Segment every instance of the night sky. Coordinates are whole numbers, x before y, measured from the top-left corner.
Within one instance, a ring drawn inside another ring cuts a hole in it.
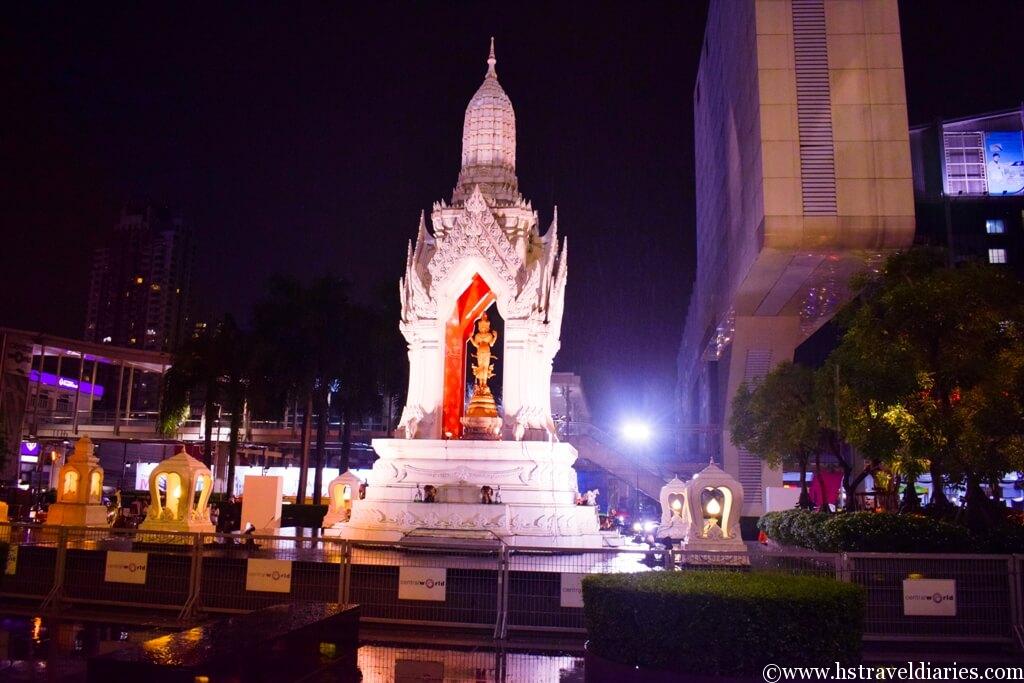
[[[705,2],[667,3],[251,3],[7,3],[0,19],[0,155],[5,173],[0,181],[0,324],[80,337],[91,253],[111,231],[124,200],[144,195],[178,209],[198,232],[200,247],[195,286],[200,309],[207,317],[227,310],[245,319],[269,273],[345,275],[368,302],[383,285],[393,297],[419,213],[450,194],[458,173],[464,108],[484,77],[488,36],[496,36],[499,79],[516,108],[520,188],[549,226],[553,204],[559,207],[560,229],[569,239],[569,284],[558,369],[581,373],[599,418],[610,426],[626,414],[644,411],[669,423],[677,348],[694,269],[692,88],[703,31]],[[1024,26],[1024,2],[944,2],[918,0],[900,5],[911,122],[1014,106],[1024,98],[1020,33]]]

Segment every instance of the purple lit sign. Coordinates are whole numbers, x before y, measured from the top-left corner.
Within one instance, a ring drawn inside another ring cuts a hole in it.
[[[78,390],[83,394],[94,394],[95,398],[99,399],[103,397],[104,389],[102,385],[93,385],[89,382],[83,381],[80,383],[74,379],[49,373],[43,372],[41,382],[43,385],[52,386],[73,391]],[[40,382],[40,374],[38,370],[32,370],[30,374],[30,381],[36,382]]]
[[[39,442],[29,441],[22,441],[20,445],[20,455],[27,455],[29,456],[38,455],[40,450],[40,446]]]

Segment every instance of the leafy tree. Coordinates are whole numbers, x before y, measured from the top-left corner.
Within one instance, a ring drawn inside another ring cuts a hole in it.
[[[880,271],[863,277],[861,297],[842,314],[846,333],[830,359],[841,369],[843,398],[840,420],[852,428],[842,433],[854,443],[892,443],[891,459],[912,482],[918,468],[926,463],[934,485],[934,501],[939,508],[949,504],[942,487],[945,482],[966,484],[969,500],[979,500],[980,483],[997,469],[1015,462],[1020,424],[1019,407],[1005,402],[1005,392],[1014,388],[1000,383],[1004,369],[998,361],[1008,362],[1019,347],[1024,323],[1022,285],[1002,269],[976,265],[948,269],[941,251],[913,250],[892,256]],[[998,430],[990,431],[999,404],[1016,411]]]
[[[774,468],[784,464],[797,466],[800,473],[800,507],[812,508],[807,488],[807,471],[810,458],[820,451],[821,436],[818,411],[814,395],[815,373],[806,367],[783,361],[755,385],[741,384],[733,400],[729,426],[733,443],[738,447],[749,451]]]
[[[217,330],[216,345],[218,353],[218,364],[223,374],[219,379],[224,408],[229,412],[228,461],[226,484],[226,489],[229,495],[234,491],[234,484],[238,450],[239,436],[253,388],[259,382],[255,378],[259,371],[255,366],[253,350],[253,341],[251,335],[239,328],[232,317],[227,315]]]
[[[218,328],[207,329],[182,344],[174,355],[171,366],[165,375],[160,405],[159,430],[167,436],[174,436],[189,414],[194,392],[202,396],[204,417],[203,460],[207,466],[213,466],[212,447],[212,429],[220,411],[221,389],[219,381],[222,373],[221,365],[221,355],[217,340]]]
[[[227,492],[233,491],[240,429],[257,372],[253,360],[251,337],[239,327],[231,316],[226,316],[221,322],[184,343],[174,357],[172,364],[165,377],[159,422],[160,432],[173,436],[189,414],[193,392],[201,392],[204,404],[204,460],[206,465],[213,467],[212,446],[213,424],[223,408],[229,413]]]
[[[308,472],[308,443],[313,416],[317,415],[314,457],[314,482],[313,503],[320,503],[323,468],[326,463],[326,440],[329,421],[331,395],[337,391],[343,392],[340,399],[342,411],[356,412],[363,395],[364,376],[368,376],[367,366],[372,367],[372,360],[360,352],[365,339],[371,331],[365,328],[361,310],[350,301],[348,282],[332,276],[322,276],[306,285],[294,279],[279,277],[271,279],[266,295],[257,307],[256,316],[258,335],[262,348],[260,352],[266,376],[275,393],[302,400],[306,406],[303,430],[303,461],[300,465],[298,500],[304,502]]]

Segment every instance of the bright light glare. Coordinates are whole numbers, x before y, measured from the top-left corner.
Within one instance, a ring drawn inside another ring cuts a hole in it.
[[[651,430],[648,424],[637,421],[631,421],[624,424],[621,429],[621,434],[626,440],[637,443],[647,442],[651,436]]]
[[[638,532],[642,530],[642,526],[640,522],[635,522],[632,526],[634,532]]]
[[[659,526],[657,522],[651,521],[646,521],[643,526],[643,530],[648,533],[652,532]]]

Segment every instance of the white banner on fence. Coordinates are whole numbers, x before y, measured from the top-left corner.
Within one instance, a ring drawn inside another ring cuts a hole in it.
[[[579,573],[561,573],[560,607],[582,608],[584,606],[582,592],[582,579],[585,574]]]
[[[956,616],[956,580],[924,579],[904,579],[903,584],[904,616]]]
[[[106,557],[105,575],[104,580],[108,582],[139,584],[146,584],[148,553],[113,551],[108,551]]]
[[[292,562],[288,560],[262,559],[254,559],[250,558],[247,562],[246,579],[246,590],[287,593],[291,592]]]
[[[399,579],[398,600],[415,600],[446,601],[446,568],[418,567],[411,567],[401,566],[399,570]]]

